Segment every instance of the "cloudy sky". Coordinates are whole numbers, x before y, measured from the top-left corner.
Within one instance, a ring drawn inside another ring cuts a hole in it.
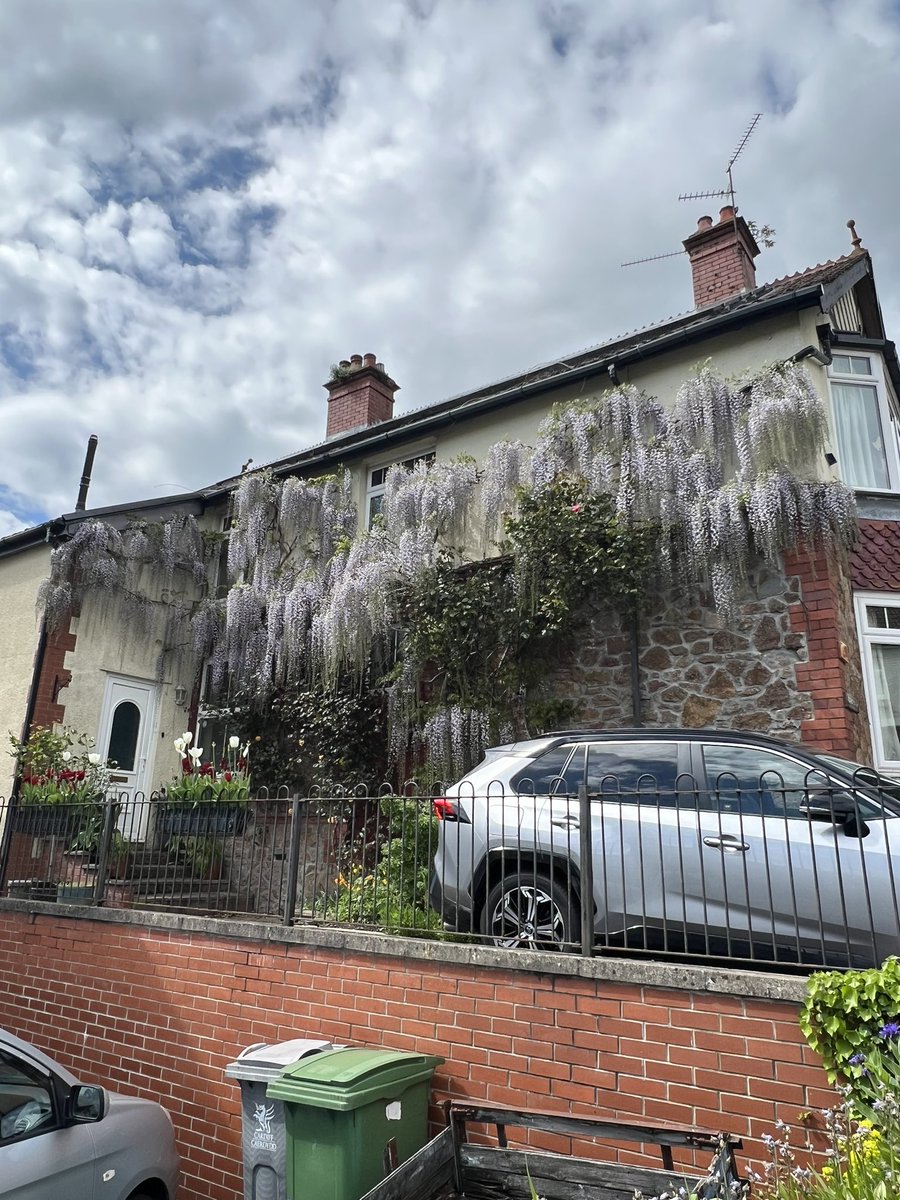
[[[322,440],[329,364],[353,353],[375,352],[401,386],[396,411],[431,403],[691,307],[689,271],[684,257],[622,271],[621,261],[675,249],[713,202],[678,203],[678,193],[723,186],[725,163],[755,111],[765,114],[735,171],[742,214],[777,229],[777,244],[757,261],[760,281],[845,253],[851,216],[872,253],[889,331],[900,338],[900,225],[897,221],[900,10],[893,0],[311,0],[2,0],[0,30],[0,534],[73,508],[88,434],[99,435],[91,506],[185,491]]]

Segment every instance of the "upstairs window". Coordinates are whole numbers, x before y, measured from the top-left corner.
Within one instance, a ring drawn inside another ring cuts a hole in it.
[[[366,503],[366,527],[371,528],[375,518],[382,514],[384,503],[385,487],[387,475],[392,466],[398,465],[408,470],[412,469],[417,463],[422,462],[429,464],[433,463],[435,459],[434,450],[396,463],[391,462],[370,470],[368,476]]]
[[[897,415],[891,405],[881,362],[876,356],[857,354],[835,353],[829,371],[839,470],[844,481],[854,489],[870,491],[900,491],[900,459]]]

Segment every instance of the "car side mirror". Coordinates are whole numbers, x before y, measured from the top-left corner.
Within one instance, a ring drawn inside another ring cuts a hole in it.
[[[800,805],[802,811],[812,820],[824,821],[834,824],[843,824],[851,817],[857,817],[857,807],[851,796],[839,792],[835,793],[827,791],[810,791]]]
[[[824,790],[808,792],[806,799],[802,801],[800,807],[810,820],[822,821],[843,826],[845,833],[851,837],[864,837],[870,832],[860,814],[858,805],[851,794]]]
[[[70,1121],[74,1123],[92,1123],[101,1120],[107,1111],[107,1098],[104,1089],[95,1085],[78,1085],[70,1091],[68,1106],[68,1113]]]

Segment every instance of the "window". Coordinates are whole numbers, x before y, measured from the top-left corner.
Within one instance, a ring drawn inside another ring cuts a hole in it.
[[[135,763],[140,727],[140,710],[136,704],[127,700],[119,703],[115,709],[109,738],[108,757],[120,771],[133,772],[135,768]]]
[[[369,470],[366,500],[366,528],[371,528],[376,517],[380,516],[383,510],[385,487],[387,475],[392,466],[398,465],[408,470],[412,469],[417,463],[422,462],[429,464],[435,461],[435,454],[433,450],[396,463],[392,462]]]
[[[831,395],[840,474],[846,483],[856,489],[881,491],[900,490],[900,445],[897,414],[892,406],[880,359],[870,355],[835,353],[829,370]]]
[[[529,795],[566,794],[576,795],[584,776],[584,747],[568,744],[551,749],[521,771],[513,779],[514,790],[519,794]]]
[[[41,1073],[34,1067],[5,1050],[0,1050],[0,1144],[23,1137],[37,1130],[43,1131],[55,1126],[53,1089],[49,1077]]]
[[[597,743],[590,745],[588,753],[588,792],[593,797],[601,796],[628,803],[650,804],[665,807],[674,807],[676,803],[676,783],[678,779],[678,743],[672,742],[657,743],[635,741],[615,744]]]
[[[808,819],[801,806],[809,789],[813,791],[828,788],[829,781],[826,775],[802,762],[754,747],[723,744],[703,746],[703,757],[709,801],[704,807],[714,807],[724,812],[736,812]]]
[[[230,736],[246,736],[246,732],[240,729],[240,709],[233,707],[230,682],[227,673],[218,687],[213,687],[213,664],[209,662],[204,666],[201,683],[197,716],[196,745],[203,748],[205,759],[218,765],[226,753]]]
[[[868,707],[876,765],[895,771],[900,771],[900,595],[857,594],[856,601]]]

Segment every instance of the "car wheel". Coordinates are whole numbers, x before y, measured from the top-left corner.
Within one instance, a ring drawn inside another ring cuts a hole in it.
[[[575,943],[580,926],[580,917],[567,890],[542,873],[517,873],[503,878],[491,889],[481,916],[481,930],[497,947],[539,950],[560,950]]]

